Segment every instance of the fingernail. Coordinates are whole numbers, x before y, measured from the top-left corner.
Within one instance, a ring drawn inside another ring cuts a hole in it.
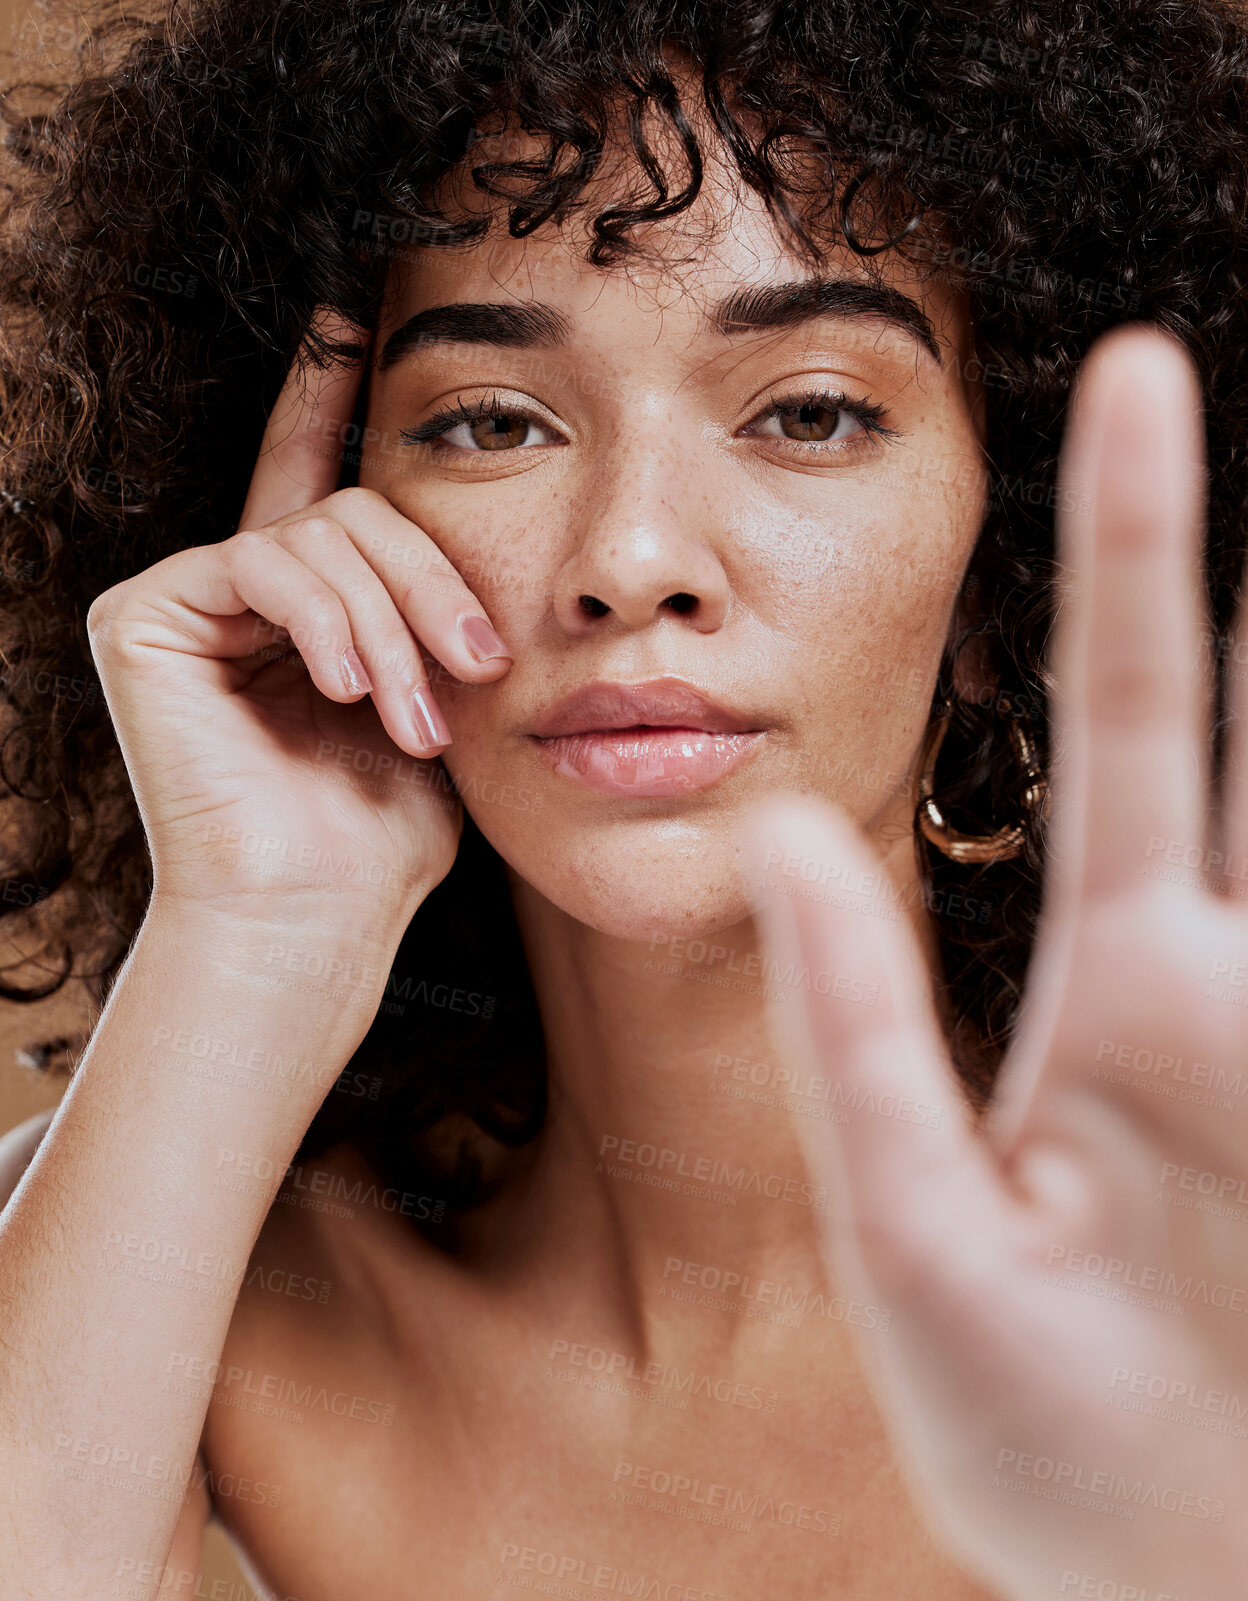
[[[343,677],[349,691],[353,694],[372,691],[373,686],[369,676],[353,646],[348,645],[342,653],[341,658]]]
[[[413,710],[419,734],[426,742],[435,745],[446,745],[452,742],[450,730],[438,705],[431,695],[426,693],[424,686],[417,686],[412,693]]]
[[[476,615],[468,615],[460,619],[460,628],[469,651],[477,662],[481,663],[500,658],[513,659],[504,641],[485,619]]]

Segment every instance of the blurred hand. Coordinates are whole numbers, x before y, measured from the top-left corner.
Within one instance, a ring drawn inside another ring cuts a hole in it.
[[[747,857],[763,874],[756,900],[771,954],[879,985],[874,1007],[808,992],[776,1013],[791,1050],[848,1088],[849,1123],[797,1121],[815,1173],[834,1198],[823,1226],[831,1269],[848,1292],[895,1309],[890,1339],[863,1348],[902,1459],[938,1533],[979,1577],[1016,1601],[1103,1596],[1238,1601],[1248,1584],[1248,1441],[1233,1432],[1248,1405],[1248,1011],[1231,1003],[1248,970],[1248,905],[1204,874],[1165,869],[1165,862],[1248,862],[1248,761],[1244,692],[1237,689],[1226,806],[1216,835],[1210,831],[1207,771],[1211,742],[1201,563],[1203,443],[1199,382],[1185,351],[1160,330],[1132,326],[1101,338],[1080,370],[1062,457],[1063,494],[1058,543],[1069,586],[1059,617],[1052,812],[1043,914],[1019,1027],[982,1126],[975,1127],[949,1059],[917,941],[905,925],[777,892],[776,852],[831,866],[848,877],[878,870],[872,850],[845,815],[818,802],[779,796],[758,809],[748,824]],[[860,1106],[867,1095],[937,1106],[945,1115],[917,1121]]]

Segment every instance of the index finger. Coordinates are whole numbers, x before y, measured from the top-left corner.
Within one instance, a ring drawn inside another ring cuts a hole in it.
[[[343,429],[351,422],[365,366],[369,335],[335,311],[322,307],[314,314],[313,325],[329,342],[362,343],[361,358],[346,367],[336,365],[326,370],[309,365],[300,373],[307,341],[293,363],[267,423],[238,527],[257,528],[316,503],[336,490],[341,466]]]

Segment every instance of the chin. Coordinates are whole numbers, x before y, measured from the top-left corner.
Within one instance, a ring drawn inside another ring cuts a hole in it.
[[[609,937],[647,945],[678,938],[708,938],[750,918],[752,910],[739,870],[739,853],[734,841],[736,816],[723,814],[695,825],[679,818],[609,818],[593,828],[568,823],[550,809],[539,826],[515,827],[516,819],[501,817],[496,809],[468,807],[474,821],[516,878],[570,918]]]

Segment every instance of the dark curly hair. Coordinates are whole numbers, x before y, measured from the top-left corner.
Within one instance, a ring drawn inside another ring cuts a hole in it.
[[[150,858],[83,630],[93,597],[179,548],[221,540],[235,530],[267,413],[319,304],[372,324],[394,250],[469,242],[502,213],[515,237],[575,215],[613,129],[626,126],[634,157],[625,191],[589,220],[589,259],[606,267],[638,250],[637,226],[686,211],[702,183],[703,153],[672,82],[673,51],[696,65],[709,125],[794,249],[817,265],[824,240],[843,237],[869,270],[892,251],[968,293],[988,416],[989,505],[933,697],[933,718],[953,699],[937,775],[940,805],[956,826],[978,833],[1024,818],[1027,848],[1012,860],[962,867],[922,845],[924,888],[943,952],[945,1025],[971,1104],[982,1107],[1015,1018],[1033,938],[1043,867],[1042,819],[1027,811],[1009,721],[1024,716],[1045,761],[1057,453],[1072,376],[1094,338],[1117,322],[1146,320],[1173,332],[1193,355],[1204,388],[1209,469],[1207,580],[1213,638],[1226,640],[1239,581],[1248,417],[1248,301],[1242,269],[1248,224],[1248,20],[1222,0],[822,0],[456,0],[189,0],[143,22],[103,13],[72,68],[5,93],[8,160],[0,267],[4,458],[0,474],[1,775],[7,823],[0,909],[23,933],[24,959],[5,968],[4,998],[37,1000],[76,975],[100,1002],[141,920],[151,887]],[[483,1151],[530,1142],[548,1114],[541,1027],[500,861],[468,819],[457,862],[408,928],[370,1033],[307,1133],[304,1156],[351,1138],[381,1167],[467,1208],[488,1193]],[[495,203],[491,216],[452,216],[433,202],[438,180],[462,160]],[[474,162],[473,141],[504,122],[543,140],[543,158]],[[953,663],[972,637],[988,668],[989,692],[972,702],[954,692]],[[675,134],[676,172],[659,160],[645,129],[655,115]],[[505,908],[494,935],[466,911],[485,895]],[[436,998],[458,988],[477,1000],[455,1012]],[[310,359],[325,365],[348,353],[315,341]],[[53,1066],[75,1041],[31,1048]]]

